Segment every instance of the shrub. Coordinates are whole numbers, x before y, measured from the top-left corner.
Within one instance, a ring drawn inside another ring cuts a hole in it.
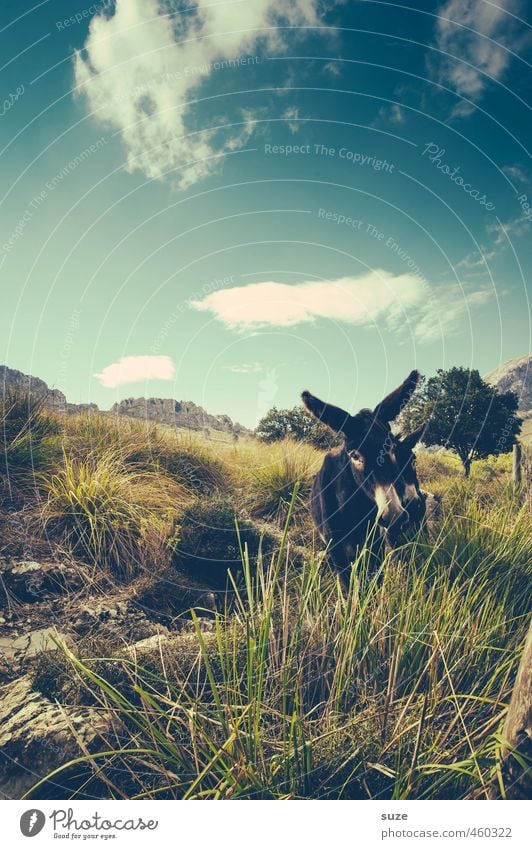
[[[514,391],[500,392],[485,382],[477,370],[457,367],[446,370],[439,369],[434,377],[422,381],[413,397],[402,413],[402,425],[409,431],[424,426],[422,439],[425,445],[443,445],[454,450],[462,462],[465,474],[469,476],[473,460],[510,451],[521,429],[521,420],[517,414],[519,399]]]
[[[16,390],[7,390],[0,400],[0,477],[4,492],[15,498],[29,494],[33,488],[35,472],[45,469],[50,469],[61,457],[60,447],[56,438],[61,430],[60,421],[44,409],[44,397]]]
[[[96,566],[105,567],[122,578],[131,576],[141,567],[164,557],[166,542],[175,522],[178,508],[186,502],[182,487],[167,477],[148,471],[126,467],[119,453],[112,449],[100,455],[90,455],[86,460],[74,460],[65,456],[63,470],[42,482],[48,497],[43,509],[44,530],[53,534],[59,534],[73,553]]]
[[[260,440],[270,443],[289,438],[306,442],[319,449],[328,449],[341,441],[341,437],[335,434],[325,425],[318,421],[299,405],[291,409],[280,409],[273,407],[261,420],[257,426],[255,433]]]
[[[225,499],[219,497],[211,499],[200,499],[185,509],[180,518],[180,534],[179,541],[174,550],[174,563],[178,569],[187,572],[213,589],[224,590],[230,585],[227,575],[228,569],[238,575],[242,570],[242,552],[247,549],[250,560],[256,560],[260,552],[267,559],[279,545],[279,535],[251,520],[241,513],[237,513],[233,505]]]
[[[131,452],[128,461],[161,470],[177,480],[180,484],[196,496],[213,496],[218,491],[226,492],[233,489],[232,475],[228,466],[213,454],[212,450],[193,437],[169,433],[155,433],[152,441],[148,441],[144,446]]]
[[[107,417],[100,414],[89,413],[71,417],[67,423],[65,440],[69,455],[78,459],[83,459],[91,454],[101,453],[111,447],[119,454],[126,465],[155,472],[159,471],[173,478],[194,495],[211,495],[217,491],[232,488],[232,477],[230,468],[213,454],[212,449],[199,438],[179,432],[172,428],[124,417]]]
[[[82,786],[85,793],[102,794],[97,782],[106,775],[130,796],[183,799],[354,799],[477,799],[505,793],[499,767],[500,735],[529,620],[529,578],[522,572],[532,548],[530,516],[522,509],[516,517],[512,501],[481,511],[475,506],[459,520],[448,519],[433,547],[420,539],[387,557],[381,576],[366,580],[367,563],[362,555],[346,592],[324,575],[320,562],[312,559],[299,574],[284,568],[284,557],[266,572],[259,563],[252,593],[238,598],[238,616],[217,616],[214,630],[206,634],[194,618],[195,631],[136,658],[124,652],[106,665],[68,655],[73,668],[83,681],[88,695],[121,721],[119,743],[115,729],[106,737],[101,758],[93,766],[95,776]],[[213,517],[213,503],[200,515]]]
[[[253,515],[269,520],[276,520],[283,525],[296,487],[298,491],[296,512],[304,508],[310,492],[313,475],[322,457],[310,446],[287,439],[269,452],[269,456],[263,464],[250,465],[247,497],[250,510]]]

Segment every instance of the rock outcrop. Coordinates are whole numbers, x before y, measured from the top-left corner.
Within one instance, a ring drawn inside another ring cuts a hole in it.
[[[526,418],[532,417],[532,353],[524,356],[509,360],[493,371],[486,375],[485,380],[501,392],[512,391],[516,393],[519,399],[519,413]]]
[[[179,401],[161,398],[128,398],[114,404],[110,412],[116,415],[124,415],[175,427],[199,431],[206,429],[235,434],[249,432],[242,425],[233,422],[228,415],[213,415],[191,401]],[[6,366],[0,366],[0,396],[7,390],[12,389],[31,393],[36,397],[44,399],[44,407],[60,414],[95,413],[100,412],[98,406],[93,403],[76,404],[68,402],[64,394],[59,389],[50,389],[45,381]]]
[[[0,747],[2,754],[0,761],[0,799],[19,799],[42,778],[71,760],[95,751],[101,744],[101,734],[109,729],[109,719],[97,708],[67,707],[52,702],[40,693],[33,690],[30,676],[24,676],[0,690]],[[59,797],[67,798],[66,789],[61,793],[61,789],[68,776],[59,774],[54,780]],[[36,794],[36,798],[48,798],[49,794],[45,791]]]
[[[13,560],[9,562],[0,561],[0,601],[1,605],[8,604],[11,598],[17,603],[31,602],[65,592],[73,592],[81,590],[85,586],[87,578],[84,576],[81,568],[68,563],[52,561],[48,562],[38,562],[31,560]]]
[[[127,398],[113,405],[111,412],[118,415],[124,415],[144,420],[156,422],[174,427],[198,430],[208,429],[212,430],[239,433],[245,429],[237,423],[233,423],[228,415],[213,415],[191,401],[177,401],[172,399],[152,398]]]
[[[60,413],[65,413],[68,407],[66,397],[59,389],[50,389],[46,383],[41,379],[4,366],[0,366],[0,394],[3,395],[5,390],[12,389],[32,394],[36,397],[44,399],[44,404],[47,408]]]

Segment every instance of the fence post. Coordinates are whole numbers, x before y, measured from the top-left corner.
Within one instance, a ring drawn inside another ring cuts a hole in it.
[[[530,762],[532,755],[532,743],[530,738],[532,726],[532,621],[521,659],[510,702],[503,732],[503,737],[508,746],[504,746],[501,751],[502,768],[507,798],[530,798],[530,793],[532,786],[532,778]]]
[[[513,447],[513,469],[512,476],[514,488],[517,490],[521,486],[522,476],[521,460],[522,454],[522,448],[520,443],[515,443]]]

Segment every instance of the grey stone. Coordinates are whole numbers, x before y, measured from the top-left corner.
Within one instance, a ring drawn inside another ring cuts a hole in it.
[[[245,430],[239,423],[234,424],[228,415],[213,415],[191,401],[177,401],[173,399],[153,398],[142,398],[127,398],[113,405],[111,412],[119,415],[123,415],[147,421],[152,421],[170,426],[200,431],[206,428],[217,431],[234,432],[241,432]]]
[[[532,353],[524,356],[509,360],[493,371],[486,375],[485,380],[501,392],[512,391],[518,395],[519,401],[519,413],[527,417],[532,416]]]
[[[85,581],[80,568],[68,563],[64,563],[55,561],[41,562],[30,560],[13,560],[9,562],[0,562],[0,601],[3,595],[11,595],[20,601],[34,600],[46,596],[79,590],[83,588]]]
[[[110,718],[94,708],[64,707],[53,703],[43,695],[33,690],[29,676],[25,676],[0,689],[0,799],[20,799],[37,781],[71,760],[84,754],[84,750],[93,753],[100,745],[100,735],[110,728]],[[54,782],[61,784],[62,779],[59,775]]]
[[[57,650],[58,646],[56,641],[63,642],[70,642],[70,638],[62,634],[58,633],[54,627],[47,627],[28,632],[24,636],[4,637],[0,638],[0,651],[11,661],[15,661],[21,664],[43,651]]]

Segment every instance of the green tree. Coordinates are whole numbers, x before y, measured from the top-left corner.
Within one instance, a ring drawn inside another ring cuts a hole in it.
[[[466,477],[469,476],[472,460],[510,451],[520,431],[521,419],[517,416],[518,398],[514,392],[500,393],[484,381],[477,370],[455,367],[448,370],[439,370],[435,376],[423,381],[400,418],[403,429],[410,431],[426,423],[422,439],[424,445],[438,445],[450,448],[456,452],[462,461]]]
[[[332,433],[328,427],[324,425],[309,414],[301,407],[297,406],[291,409],[279,409],[274,407],[262,418],[257,427],[255,433],[260,440],[267,442],[273,442],[288,437],[298,440],[307,442],[318,448],[327,449],[338,443],[339,438]]]

